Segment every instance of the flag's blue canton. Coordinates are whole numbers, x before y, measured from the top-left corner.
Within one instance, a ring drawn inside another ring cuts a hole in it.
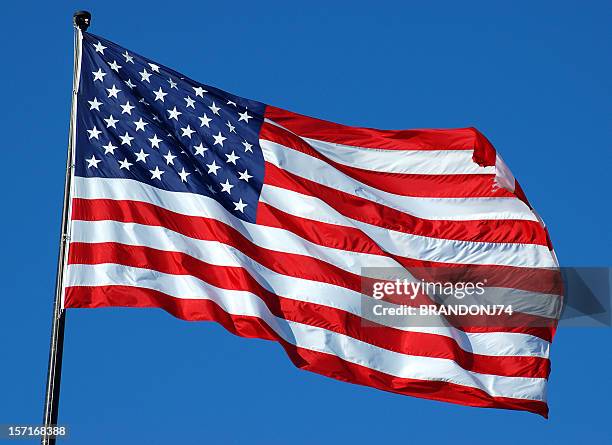
[[[258,138],[265,108],[264,104],[234,96],[218,89],[195,82],[174,71],[91,34],[84,33],[80,85],[78,100],[75,175],[86,177],[129,178],[166,190],[195,193],[213,197],[234,215],[251,222],[255,222],[257,205],[263,182],[264,161]]]

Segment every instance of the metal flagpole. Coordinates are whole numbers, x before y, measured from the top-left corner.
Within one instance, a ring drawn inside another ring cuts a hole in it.
[[[46,434],[50,427],[57,425],[59,403],[64,334],[66,316],[63,306],[63,280],[69,240],[69,226],[70,200],[74,162],[74,151],[76,127],[76,115],[77,97],[79,85],[80,68],[82,44],[82,32],[88,29],[91,19],[91,14],[86,11],[78,11],[73,14],[74,36],[74,61],[72,99],[65,183],[60,240],[56,280],[55,298],[54,303],[46,390],[43,420],[43,433],[41,441],[41,445],[55,445],[56,441],[54,436]]]

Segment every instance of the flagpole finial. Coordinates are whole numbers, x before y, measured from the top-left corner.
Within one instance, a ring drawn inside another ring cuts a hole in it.
[[[91,13],[87,11],[76,11],[73,16],[73,20],[75,27],[78,27],[82,31],[86,31],[90,25],[91,21]]]

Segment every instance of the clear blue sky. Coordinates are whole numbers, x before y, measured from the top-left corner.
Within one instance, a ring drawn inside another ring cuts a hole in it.
[[[246,97],[342,123],[382,128],[462,127],[475,125],[495,144],[548,225],[562,265],[611,266],[610,170],[612,158],[612,2],[549,1],[477,2],[393,2],[121,1],[5,2],[0,22],[2,121],[2,233],[0,337],[0,422],[41,422],[68,126],[72,65],[71,14],[76,8],[93,11],[92,31],[197,79]],[[73,444],[235,444],[448,443],[611,443],[610,405],[612,398],[612,329],[560,329],[553,345],[550,387],[550,421],[532,414],[465,407],[401,396],[339,382],[295,369],[276,343],[238,338],[212,323],[184,323],[159,310],[101,309],[72,311],[68,314],[60,420],[71,427]]]

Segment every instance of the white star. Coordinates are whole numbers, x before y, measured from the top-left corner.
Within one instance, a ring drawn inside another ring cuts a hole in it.
[[[91,159],[86,159],[87,164],[88,162],[87,168],[92,168],[90,167],[98,168],[97,165],[102,160],[97,160],[93,154]]]
[[[175,106],[172,110],[167,110],[167,111],[169,114],[169,119],[174,119],[178,121],[178,116],[182,114],[182,112],[178,111]]]
[[[206,114],[202,115],[204,116],[197,118],[201,120],[201,127],[205,126],[209,128],[210,128],[209,123],[212,119],[208,118],[208,117]]]
[[[238,105],[233,101],[229,100],[227,101],[227,105],[233,105],[235,107]]]
[[[210,164],[206,164],[206,165],[208,168],[208,173],[213,173],[211,174],[217,175],[217,170],[221,168],[220,166],[217,166],[215,161],[213,160],[214,161]]]
[[[148,155],[150,154],[145,153],[143,149],[141,148],[140,152],[136,153],[135,154],[137,158],[136,160],[139,161],[143,161],[141,162],[146,163],[146,157],[150,156]]]
[[[232,188],[235,186],[230,184],[228,179],[226,179],[225,183],[220,183],[222,190],[221,189],[222,193],[224,191],[228,193],[229,194],[231,194],[231,188]]]
[[[239,172],[239,179],[243,180],[246,182],[248,182],[250,178],[254,177],[253,176],[249,174],[247,169],[246,168],[244,172]]]
[[[129,171],[130,166],[134,165],[128,161],[125,157],[123,161],[119,161],[120,167],[120,169],[122,169],[124,168],[128,170]]]
[[[220,131],[218,135],[213,135],[213,137],[215,140],[214,145],[220,144],[223,148],[223,141],[227,139],[223,136],[222,135]]]
[[[139,121],[134,121],[134,123],[136,127],[136,131],[143,130],[141,131],[145,131],[145,126],[149,124],[148,123],[142,120],[144,119],[140,118]]]
[[[115,85],[113,84],[112,88],[108,89],[107,88],[108,96],[109,98],[113,97],[118,98],[117,94],[122,91],[118,89],[117,89]]]
[[[94,45],[95,51],[100,53],[103,54],[104,54],[104,49],[108,48],[104,46],[98,40],[98,43]]]
[[[208,91],[200,87],[191,87],[194,89],[196,97],[203,97],[204,93],[208,93],[206,92]]]
[[[146,68],[145,70],[144,68],[143,71],[138,73],[141,75],[141,81],[147,81],[149,84],[150,82],[150,80],[149,79],[152,74],[147,72]]]
[[[191,173],[186,172],[184,168],[185,167],[183,167],[181,172],[178,173],[180,177],[182,182],[187,182],[187,178]]]
[[[198,146],[194,146],[195,152],[196,155],[200,154],[198,155],[204,156],[204,152],[208,150],[208,148],[202,145],[204,144],[200,143]]]
[[[247,205],[245,202],[244,204],[241,198],[240,198],[238,202],[233,202],[233,203],[235,206],[235,211],[239,211],[242,213],[244,213],[244,209]]]
[[[240,159],[240,157],[236,156],[234,151],[232,151],[231,154],[226,154],[227,160],[226,162],[229,163],[236,165],[236,160]]]
[[[154,134],[154,137],[149,139],[152,148],[158,148],[159,150],[159,143],[163,141],[163,140],[158,138],[156,134]]]
[[[217,192],[213,187],[213,186],[209,184],[206,186],[210,192],[211,193],[214,195],[218,194],[217,193]]]
[[[126,104],[122,105],[120,105],[122,109],[122,114],[126,113],[130,115],[131,115],[131,110],[135,108],[135,107],[131,105],[129,101],[127,101]]]
[[[132,89],[137,86],[130,80],[132,79],[127,79],[129,80],[125,81],[126,85]]]
[[[165,158],[168,165],[174,165],[174,163],[173,158],[174,160],[177,156],[172,155],[170,151],[168,151],[168,154],[162,157],[164,157]]]
[[[144,104],[144,105],[148,106],[151,105],[147,102],[146,102],[145,98],[141,98],[138,102]]]
[[[148,63],[153,72],[157,72],[157,73],[161,72],[159,70],[159,66],[155,64],[151,63]]]
[[[104,103],[98,101],[97,98],[95,98],[91,101],[87,101],[90,105],[90,110],[96,109],[94,110],[99,111],[100,111],[99,107]]]
[[[228,126],[230,133],[232,133],[230,132],[236,133],[235,128],[231,123],[230,121],[227,121],[226,125]]]
[[[252,152],[252,147],[253,145],[249,143],[246,140],[241,143],[243,144],[245,148],[245,152]]]
[[[185,100],[187,104],[186,107],[190,107],[194,109],[195,109],[195,101],[191,98],[188,96],[183,99]]]
[[[134,60],[132,56],[126,51],[122,54],[125,59],[126,59],[126,63],[134,63]]]
[[[110,68],[118,73],[120,68],[122,68],[122,66],[118,65],[118,64],[115,59],[110,65],[109,63]]]
[[[246,109],[244,113],[238,113],[239,117],[239,120],[237,121],[241,121],[244,120],[248,125],[248,120],[252,118],[252,116],[248,115]]]
[[[196,132],[195,131],[191,129],[189,125],[186,126],[188,127],[182,128],[181,127],[182,135],[182,136],[186,137],[191,138],[191,135]]]
[[[161,176],[165,171],[160,170],[158,166],[156,166],[155,170],[148,170],[150,171],[152,175],[151,179],[157,179],[161,180]]]
[[[102,146],[105,150],[105,154],[110,154],[114,155],[114,150],[118,147],[116,146],[115,146],[109,141],[107,145]]]
[[[176,83],[170,78],[169,77],[168,81],[170,85],[171,90],[173,88],[178,89],[177,87],[177,83]]]
[[[209,107],[213,113],[213,114],[220,115],[219,113],[220,107],[217,107],[214,101],[213,102],[211,106],[209,106]]]
[[[155,94],[155,101],[159,100],[163,102],[164,102],[164,96],[168,94],[163,91],[161,87],[160,87],[158,91],[154,91],[153,93]]]
[[[121,140],[122,140],[121,145],[126,145],[131,146],[131,142],[134,138],[129,135],[127,131],[126,130],[125,135],[121,136],[121,135],[119,136]]]
[[[106,123],[106,127],[109,128],[111,127],[116,129],[116,128],[115,124],[120,121],[116,119],[115,120],[111,113],[111,115],[108,118],[104,119],[103,119]]]
[[[89,139],[95,138],[95,139],[99,140],[99,134],[103,133],[99,130],[98,131],[95,125],[90,131],[88,128],[87,132],[89,133]]]
[[[107,73],[103,72],[100,67],[97,72],[92,72],[92,73],[94,76],[94,82],[97,80],[103,82],[103,77],[107,75]]]

